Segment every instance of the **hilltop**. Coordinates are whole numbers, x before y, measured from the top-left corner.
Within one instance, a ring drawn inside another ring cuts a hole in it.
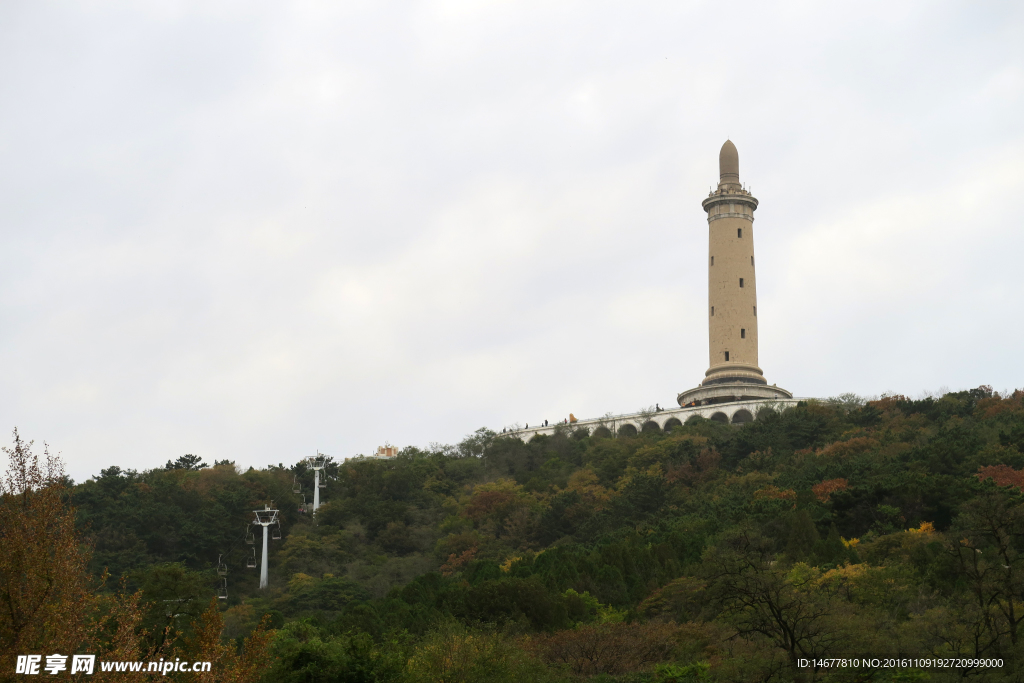
[[[783,412],[764,410],[742,428],[697,418],[666,432],[607,439],[563,429],[526,443],[481,429],[458,445],[430,450],[407,448],[394,458],[330,462],[318,518],[303,514],[292,482],[311,492],[312,476],[305,463],[240,472],[229,461],[206,467],[188,455],[163,469],[135,472],[113,467],[69,490],[81,537],[92,550],[88,571],[126,577],[128,590],[140,589],[149,624],[189,631],[218,586],[217,558],[228,564],[228,598],[222,602],[226,638],[246,637],[264,617],[275,631],[269,681],[530,680],[789,680],[810,673],[794,669],[800,658],[858,655],[933,656],[1003,659],[1000,669],[971,669],[979,680],[1017,680],[1018,625],[1024,616],[1024,392],[1002,396],[982,387],[918,401],[894,395],[867,402],[854,398],[804,402]],[[253,509],[272,499],[281,510],[283,539],[270,546],[270,589],[257,591],[257,571],[244,567],[252,548],[243,537]],[[958,669],[923,669],[930,678],[896,678],[884,671],[872,680],[960,680]],[[847,672],[819,672],[817,680],[856,680]],[[186,605],[174,620],[164,614],[168,599]]]

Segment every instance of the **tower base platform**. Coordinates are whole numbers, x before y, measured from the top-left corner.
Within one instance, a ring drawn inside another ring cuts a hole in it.
[[[692,406],[702,406],[743,401],[776,401],[794,398],[792,393],[774,385],[759,384],[750,382],[736,381],[696,387],[678,394],[677,401],[681,407]]]

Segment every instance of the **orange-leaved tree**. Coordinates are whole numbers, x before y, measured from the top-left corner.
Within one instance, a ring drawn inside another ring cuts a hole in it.
[[[90,624],[96,605],[89,583],[87,568],[89,553],[79,542],[75,527],[74,512],[65,502],[64,475],[60,460],[45,450],[43,462],[31,452],[32,443],[23,442],[15,429],[13,448],[2,448],[10,460],[9,468],[0,483],[0,540],[4,544],[0,553],[0,677],[14,671],[16,656],[20,654],[72,654],[90,634]]]
[[[200,619],[193,636],[186,641],[180,651],[194,661],[211,662],[210,671],[192,674],[181,679],[198,683],[250,683],[260,680],[269,665],[270,657],[269,648],[273,633],[265,628],[270,616],[265,616],[257,629],[245,640],[240,655],[232,641],[222,642],[223,622],[215,597]]]

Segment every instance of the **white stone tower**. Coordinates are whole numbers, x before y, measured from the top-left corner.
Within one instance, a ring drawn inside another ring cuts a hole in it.
[[[753,221],[758,202],[740,183],[738,155],[735,145],[728,139],[721,149],[719,157],[720,181],[717,188],[702,203],[709,223],[709,300],[708,305],[710,362],[705,378],[699,387],[680,393],[677,398],[680,406],[695,404],[700,405],[742,400],[791,398],[792,394],[773,385],[769,387],[758,364],[758,313],[757,309]]]

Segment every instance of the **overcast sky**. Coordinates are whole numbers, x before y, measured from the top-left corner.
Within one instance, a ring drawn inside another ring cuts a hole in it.
[[[111,2],[0,1],[0,425],[61,452],[77,481],[111,465],[148,469],[187,452],[259,467],[324,452],[341,459],[389,442],[399,446],[451,443],[480,428],[636,411],[697,385],[707,367],[707,222],[700,203],[717,179],[718,149],[729,136],[739,149],[741,178],[756,195],[760,362],[768,380],[801,396],[924,392],[992,384],[997,390],[1024,386],[1021,262],[1024,257],[1024,4],[1012,2],[594,2],[452,0],[433,2]]]

